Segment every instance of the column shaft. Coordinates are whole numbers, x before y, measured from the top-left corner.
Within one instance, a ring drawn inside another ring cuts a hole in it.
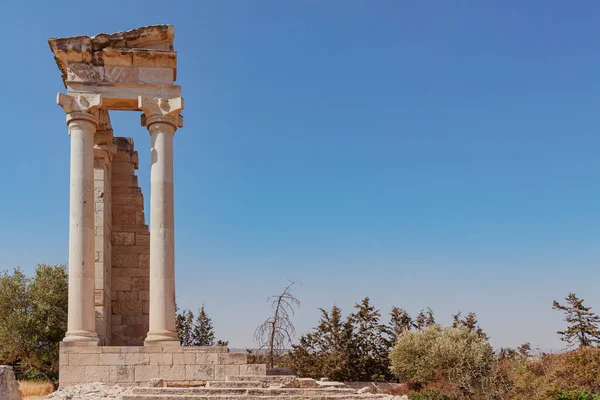
[[[175,126],[162,122],[155,122],[148,126],[151,137],[151,184],[150,207],[150,278],[149,331],[145,344],[178,345],[179,341],[175,325],[175,288],[174,265],[174,209],[173,164],[173,136],[175,132]]]
[[[94,136],[96,125],[91,114],[89,119],[70,119],[68,123],[71,143],[70,168],[70,214],[69,237],[69,278],[68,301],[68,329],[64,341],[69,342],[88,342],[97,343],[98,339],[95,328],[94,290],[95,286],[94,231]]]

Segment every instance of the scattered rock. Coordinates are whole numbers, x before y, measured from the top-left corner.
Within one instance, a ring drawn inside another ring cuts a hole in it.
[[[325,381],[317,381],[316,383],[317,387],[324,388],[345,388],[346,386],[343,382]]]
[[[290,381],[286,382],[282,382],[281,387],[284,388],[317,388],[317,381],[311,378],[295,378]]]
[[[299,384],[299,388],[316,388],[317,386],[316,380],[311,378],[299,378],[298,380]]]
[[[114,386],[108,386],[100,382],[85,384],[60,388],[55,392],[45,397],[44,399],[61,400],[96,400],[100,399],[105,400],[121,400],[122,396],[131,392],[131,388],[127,388],[116,385]]]
[[[149,386],[152,387],[164,387],[166,386],[164,380],[160,378],[154,378],[149,380]]]
[[[19,390],[19,385],[15,378],[15,376],[12,367],[8,366],[0,366],[0,400],[21,400],[21,394]]]
[[[371,394],[376,392],[376,390],[374,387],[370,386],[367,386],[362,388],[357,391],[358,394],[364,394],[371,393]]]

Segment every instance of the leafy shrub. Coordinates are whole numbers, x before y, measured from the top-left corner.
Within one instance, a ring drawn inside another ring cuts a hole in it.
[[[442,335],[442,328],[438,325],[433,325],[422,330],[416,331],[407,331],[400,336],[390,354],[391,366],[392,372],[398,377],[401,382],[412,382],[423,385],[436,379],[436,363],[433,352],[435,345],[440,339]]]
[[[398,340],[390,355],[393,373],[402,381],[409,381],[424,385],[433,381],[445,381],[465,395],[473,394],[481,390],[491,375],[494,362],[493,351],[486,338],[479,335],[474,330],[464,326],[442,328],[436,324],[421,330],[405,332]]]
[[[556,399],[559,394],[579,392],[600,393],[600,348],[583,348],[579,350],[560,354],[544,354],[535,359],[524,360],[514,363],[509,375],[513,385],[512,394],[515,400]]]
[[[586,389],[594,393],[600,393],[600,349],[596,348],[584,348],[573,352],[567,353],[566,360],[567,371],[563,371],[567,374],[567,379],[579,389]]]
[[[417,392],[409,394],[409,399],[412,400],[450,400],[450,397],[449,397],[442,393],[436,390],[430,389],[419,392]]]
[[[571,391],[567,392],[562,392],[557,395],[557,400],[600,400],[600,394],[593,394],[587,391]]]

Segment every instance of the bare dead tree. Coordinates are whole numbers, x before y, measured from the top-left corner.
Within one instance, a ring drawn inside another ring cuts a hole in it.
[[[274,368],[274,363],[275,355],[281,355],[286,347],[291,344],[293,336],[295,336],[295,328],[290,318],[295,314],[295,310],[300,306],[300,302],[291,292],[291,287],[297,283],[291,280],[281,294],[267,297],[267,302],[271,303],[273,315],[265,320],[254,332],[254,340],[261,349],[266,349],[270,368]]]

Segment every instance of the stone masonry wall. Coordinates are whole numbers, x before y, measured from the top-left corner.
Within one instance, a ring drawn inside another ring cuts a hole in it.
[[[109,153],[103,149],[95,149],[94,174],[95,250],[95,308],[96,328],[100,345],[110,344],[111,330],[111,231],[112,227],[111,204],[111,167],[108,161]]]
[[[111,336],[110,346],[142,346],[149,329],[148,313],[149,305],[149,230],[144,217],[144,199],[135,171],[138,167],[138,154],[134,149],[133,140],[129,138],[113,138],[113,144],[118,148],[111,165],[112,171],[112,277],[111,281],[112,313]]]
[[[240,375],[266,375],[266,364],[247,364],[247,355],[243,353],[228,353],[227,347],[199,347],[119,346],[91,347],[75,346],[61,341],[60,354],[60,387],[84,383],[97,382],[127,386],[146,386],[151,378],[161,378],[171,386],[180,386],[195,385],[207,380],[225,380],[227,376]]]

